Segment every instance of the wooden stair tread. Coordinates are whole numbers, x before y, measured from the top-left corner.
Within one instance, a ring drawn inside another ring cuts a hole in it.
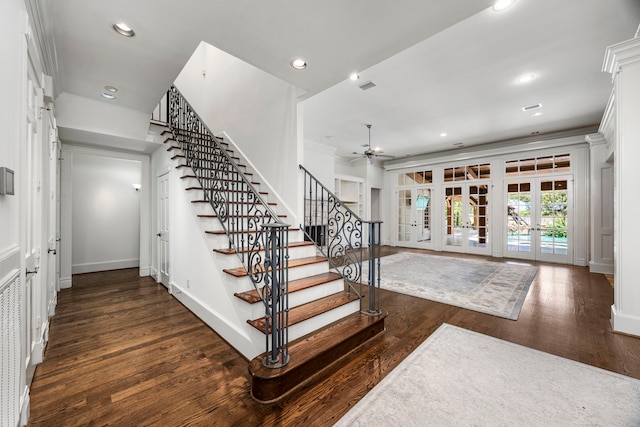
[[[181,175],[180,179],[198,179],[198,177],[196,175],[192,174],[187,174],[182,176]],[[251,181],[251,184],[254,185],[260,185],[260,182],[255,181]],[[228,181],[226,182],[233,181],[238,181],[236,180],[223,179],[220,181]],[[211,178],[203,177],[205,178],[200,178],[206,180],[210,179],[214,179],[215,178]]]
[[[217,218],[217,214],[199,214],[198,217],[201,218]],[[241,216],[235,215],[230,215],[230,218],[247,218],[254,217],[254,215],[248,215],[244,214],[246,215],[239,215]],[[286,218],[286,214],[278,214],[277,216],[280,218]]]
[[[206,230],[205,233],[211,235],[223,235],[227,234],[227,232],[223,230],[217,230],[213,231],[209,230]],[[251,230],[239,230],[230,232],[228,232],[232,234],[247,233],[256,233],[262,231],[253,229]],[[293,227],[289,227],[288,231],[298,231],[301,229]]]
[[[190,168],[190,166],[186,164],[180,164],[174,167],[177,169]],[[199,169],[215,171],[217,170],[216,168],[212,168],[200,167]],[[252,173],[248,172],[241,172],[242,174],[247,175],[253,175]],[[241,164],[237,164],[238,167],[246,168],[246,165]]]
[[[255,204],[252,202],[244,202],[232,201],[227,202],[230,204]],[[194,200],[190,202],[192,203],[209,203],[209,201],[207,200],[201,199],[197,199],[199,200]],[[274,202],[267,202],[267,205],[274,206],[275,206],[278,204]]]
[[[293,259],[289,260],[288,267],[290,268],[294,268],[317,263],[327,262],[327,258],[323,257],[315,256],[308,257]],[[238,267],[233,269],[223,269],[224,272],[233,276],[238,277],[244,277],[248,275],[247,270],[243,267]]]
[[[287,247],[290,248],[311,246],[315,243],[308,241],[303,241],[301,242],[290,242]],[[237,251],[233,249],[213,249],[214,252],[226,255],[232,255],[237,253]],[[263,251],[265,248],[260,248],[250,249],[246,248],[239,252],[242,253]]]
[[[199,190],[204,191],[204,190],[201,186],[195,187],[197,186],[191,186],[184,189],[188,191]],[[250,191],[246,190],[241,191],[239,190],[220,190],[224,192],[237,193],[247,193]],[[265,191],[258,191],[257,193],[261,195],[268,195],[269,193]]]
[[[356,294],[342,291],[337,293],[289,309],[289,326],[302,322],[341,306],[360,299]],[[266,330],[265,317],[252,320],[246,320],[249,324],[263,333],[272,332]]]
[[[262,362],[265,356],[264,352],[249,363],[249,372],[252,378],[251,396],[260,403],[274,403],[305,385],[322,377],[324,372],[330,373],[335,363],[363,344],[384,332],[384,321],[387,315],[385,312],[377,316],[371,316],[361,313],[355,313],[289,343],[290,362],[283,367],[274,369],[265,367]]]
[[[331,272],[327,272],[312,276],[310,276],[289,282],[288,288],[289,294],[327,283],[337,280],[342,279],[342,278],[339,274]],[[261,301],[260,294],[256,289],[250,291],[239,293],[234,293],[235,296],[250,304],[254,304]]]

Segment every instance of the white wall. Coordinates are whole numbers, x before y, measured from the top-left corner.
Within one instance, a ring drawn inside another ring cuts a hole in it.
[[[335,166],[334,165],[336,148],[310,141],[305,141],[304,148],[304,158],[302,164],[316,179],[331,191],[334,191]]]
[[[296,213],[300,196],[297,191],[291,191],[291,184],[298,181],[298,149],[296,88],[285,82],[214,47],[203,42],[194,53],[174,83],[216,136],[224,131],[235,143],[248,160],[262,176],[288,211]]]
[[[74,195],[72,205],[73,229],[72,254],[73,274],[139,266],[140,238],[140,191],[136,191],[132,184],[141,184],[141,163],[138,161],[75,153],[74,160],[72,182]]]
[[[23,172],[19,168],[19,154],[22,117],[21,118],[22,93],[23,70],[21,66],[23,59],[25,6],[22,0],[3,0],[0,6],[0,56],[4,65],[0,67],[0,80],[3,84],[2,104],[0,102],[0,128],[2,132],[0,139],[0,167],[7,167],[16,172],[15,179],[20,180]],[[18,210],[20,193],[13,196],[0,196],[0,223],[4,225],[0,234],[0,255],[8,248],[18,246]]]
[[[19,209],[22,195],[19,190],[14,196],[0,195],[0,290],[3,296],[12,298],[0,298],[3,322],[0,331],[0,352],[1,356],[0,375],[0,425],[16,425],[22,413],[28,408],[25,392],[28,388],[26,382],[26,373],[23,365],[24,357],[21,351],[27,339],[20,325],[24,324],[26,309],[14,301],[21,300],[20,289],[25,277],[21,267],[21,259],[24,255],[19,243],[21,232],[24,228]],[[24,120],[23,103],[23,83],[25,79],[25,59],[26,55],[25,36],[26,10],[23,0],[3,0],[0,4],[0,55],[3,64],[0,68],[0,80],[3,85],[3,98],[0,104],[0,128],[2,132],[0,139],[0,166],[12,169],[15,173],[15,189],[19,189],[24,172],[20,167],[20,149],[23,144],[22,128]],[[12,314],[7,319],[7,311]]]

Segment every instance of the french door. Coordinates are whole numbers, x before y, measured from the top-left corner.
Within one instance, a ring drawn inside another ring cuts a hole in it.
[[[489,200],[489,183],[484,184],[475,182],[450,185],[444,186],[444,230],[443,249],[447,251],[490,255]]]
[[[563,263],[572,263],[573,250],[572,245],[572,176],[565,176],[522,179],[506,181],[506,213],[503,228],[505,235],[505,248],[504,253],[507,257]]]
[[[397,243],[399,246],[422,248],[431,248],[432,236],[431,238],[432,220],[431,216],[432,210],[432,188],[428,186],[398,189],[398,220]]]

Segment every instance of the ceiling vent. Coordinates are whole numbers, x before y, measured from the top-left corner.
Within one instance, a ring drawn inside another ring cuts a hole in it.
[[[522,108],[523,111],[528,111],[540,108],[543,106],[539,103],[538,103],[536,104],[535,104],[523,107]]]
[[[358,87],[363,90],[367,90],[372,88],[376,86],[373,82],[369,81],[369,82],[364,83]]]

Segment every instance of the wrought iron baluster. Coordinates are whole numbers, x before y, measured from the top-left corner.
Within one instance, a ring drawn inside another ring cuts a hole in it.
[[[379,300],[380,268],[380,237],[381,221],[364,221],[350,209],[341,202],[334,193],[329,190],[301,165],[299,165],[304,174],[304,194],[309,193],[310,200],[308,204],[315,207],[315,212],[308,215],[308,224],[303,229],[309,240],[316,242],[316,246],[328,259],[332,267],[342,275],[348,286],[346,291],[356,293],[361,299],[361,312],[372,315],[381,314]],[[363,262],[365,254],[369,256],[368,260],[367,293],[368,302],[367,307],[363,306]],[[324,228],[324,242],[317,242],[318,233],[312,231]],[[365,229],[368,234],[367,249],[363,244]]]
[[[266,352],[271,352],[276,349],[277,353],[269,353],[269,360],[278,360],[273,367],[281,366],[288,362],[288,270],[288,225],[283,224],[208,128],[180,93],[173,85],[168,92],[167,101],[168,124],[178,144],[184,152],[187,165],[192,168],[204,192],[204,198],[208,201],[226,233],[230,249],[234,250],[248,273],[254,287],[262,297],[262,302],[265,308],[265,318],[277,326],[267,336]],[[273,244],[276,251],[271,253],[268,268],[262,251],[267,247],[263,227],[273,228],[275,237]],[[266,296],[272,293],[267,286],[259,287],[267,281],[271,284],[277,284],[275,289],[276,302],[266,300]],[[266,279],[266,271],[270,272],[269,279]]]

